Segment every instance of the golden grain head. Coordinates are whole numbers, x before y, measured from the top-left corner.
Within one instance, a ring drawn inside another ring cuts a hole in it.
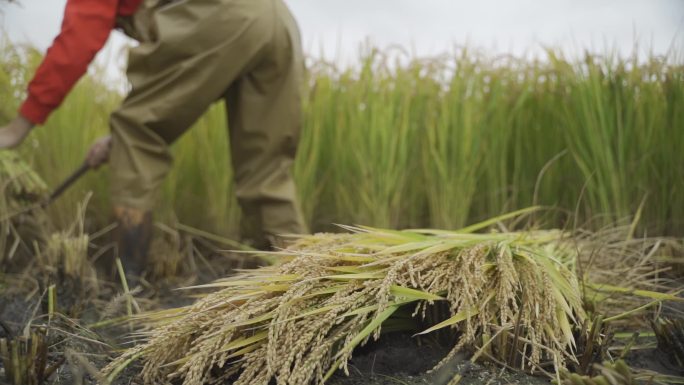
[[[125,353],[104,370],[110,374],[134,357],[144,361],[143,378],[149,384],[164,378],[179,378],[187,385],[198,385],[218,380],[211,368],[223,368],[220,372],[234,375],[235,384],[266,384],[273,378],[280,384],[322,384],[336,369],[345,367],[355,348],[380,335],[383,323],[400,308],[421,305],[425,309],[438,302],[446,302],[450,310],[443,322],[426,331],[413,330],[428,333],[448,327],[460,336],[451,354],[465,348],[477,348],[483,335],[504,336],[488,347],[490,354],[507,362],[511,354],[508,347],[516,326],[520,331],[518,349],[527,348],[517,358],[525,370],[532,370],[545,361],[556,361],[560,365],[572,358],[571,347],[575,344],[572,326],[585,320],[577,277],[568,268],[577,256],[561,244],[561,233],[551,236],[547,232],[482,235],[475,234],[443,233],[439,235],[366,229],[357,229],[355,234],[305,236],[280,255],[286,262],[281,265],[248,272],[208,285],[218,290],[183,310],[180,316],[153,329],[147,342]],[[414,316],[421,317],[424,311],[415,311]]]

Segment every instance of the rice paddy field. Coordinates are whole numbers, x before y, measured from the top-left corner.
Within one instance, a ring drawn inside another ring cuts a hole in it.
[[[684,121],[684,59],[680,53],[624,57],[612,52],[569,58],[552,49],[535,58],[491,55],[466,46],[437,57],[417,58],[398,47],[382,50],[366,45],[357,63],[345,68],[322,60],[309,59],[303,108],[304,121],[295,172],[304,213],[315,234],[292,240],[289,248],[268,253],[249,251],[237,239],[240,211],[233,196],[225,107],[217,103],[173,148],[175,163],[157,207],[150,282],[134,289],[121,279],[112,242],[107,167],[87,175],[48,208],[35,208],[42,198],[78,167],[92,141],[108,132],[108,115],[122,100],[121,85],[107,84],[98,69],[83,78],[61,108],[16,151],[0,151],[0,368],[0,384],[231,384],[244,385],[515,384],[611,385],[684,383]],[[41,58],[34,50],[4,41],[0,45],[0,126],[13,118],[24,96],[26,86]]]

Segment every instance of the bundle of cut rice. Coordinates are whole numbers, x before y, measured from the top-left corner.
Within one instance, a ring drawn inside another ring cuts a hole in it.
[[[185,385],[217,382],[234,376],[237,384],[267,384],[274,378],[281,384],[322,383],[340,367],[345,369],[355,347],[380,334],[382,327],[399,309],[412,306],[416,317],[424,317],[427,308],[439,302],[447,303],[450,313],[447,319],[422,333],[449,327],[459,332],[452,355],[466,347],[487,345],[491,355],[507,361],[511,349],[519,351],[525,368],[532,369],[548,360],[562,367],[572,356],[574,325],[586,323],[577,277],[573,272],[576,255],[563,241],[563,233],[554,231],[475,235],[476,226],[459,232],[427,231],[392,231],[350,227],[354,233],[345,235],[317,235],[303,238],[280,255],[288,261],[279,266],[250,271],[207,286],[219,289],[190,307],[158,313],[152,316],[157,326],[149,335],[148,342],[126,352],[104,371],[112,375],[133,359],[142,358],[145,362],[143,377],[147,383],[158,383],[169,376],[183,379]],[[216,376],[215,368],[223,368]]]
[[[24,206],[28,203],[33,203],[38,199],[44,196],[47,190],[47,186],[41,178],[24,162],[20,158],[15,152],[7,151],[0,151],[0,188],[2,192],[0,200],[5,206],[0,207],[7,209],[16,209]]]
[[[541,370],[549,366],[561,369],[577,363],[576,345],[591,329],[591,321],[583,307],[581,284],[575,272],[579,248],[562,231],[537,231],[481,234],[474,233],[492,224],[493,220],[455,232],[430,230],[396,231],[365,228],[347,228],[352,234],[321,234],[302,238],[285,251],[277,253],[283,260],[283,264],[245,272],[203,287],[218,290],[188,307],[157,312],[142,317],[149,327],[146,342],[127,351],[103,370],[111,378],[133,361],[140,359],[143,363],[142,376],[147,384],[164,383],[170,379],[180,379],[185,385],[218,384],[230,379],[236,385],[266,385],[275,380],[278,385],[323,384],[338,368],[345,370],[355,348],[379,336],[384,327],[404,327],[416,334],[426,334],[450,328],[458,338],[444,362],[463,349],[477,350],[479,355],[529,371]],[[405,323],[401,313],[408,309],[416,320],[432,313],[432,306],[447,307],[449,313],[423,330],[415,330],[415,322]]]
[[[11,221],[16,218],[16,214],[23,212],[26,208],[36,204],[47,193],[47,186],[43,181],[26,163],[22,161],[16,153],[8,151],[0,151],[0,266],[4,265],[5,261],[11,259],[16,252],[22,237],[20,233],[37,233],[37,227],[35,218],[22,218],[23,226],[20,230]]]

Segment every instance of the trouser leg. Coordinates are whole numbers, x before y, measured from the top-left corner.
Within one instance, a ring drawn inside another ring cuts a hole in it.
[[[272,242],[271,237],[284,234],[303,234],[308,232],[299,204],[292,169],[299,139],[301,120],[301,94],[304,65],[298,29],[290,13],[281,1],[274,1],[278,15],[272,48],[265,59],[251,71],[233,84],[226,96],[230,133],[232,159],[235,172],[236,195],[243,211],[242,236],[258,247],[265,247]]]
[[[260,61],[272,36],[271,0],[194,0],[186,2],[179,2],[160,9],[155,15],[157,40],[141,44],[130,52],[128,76],[132,86],[132,90],[119,109],[111,115],[111,124],[113,143],[110,157],[111,169],[111,194],[114,207],[131,211],[148,212],[153,208],[161,183],[171,167],[172,159],[169,146],[191,126],[212,103],[222,98],[229,86]],[[142,254],[120,245],[120,252],[127,252],[144,260]]]
[[[117,226],[114,232],[120,258],[124,267],[125,275],[130,287],[137,286],[139,279],[143,277],[147,261],[147,255],[151,241],[153,228],[152,215],[151,211],[144,211],[121,206],[115,206],[113,211]]]

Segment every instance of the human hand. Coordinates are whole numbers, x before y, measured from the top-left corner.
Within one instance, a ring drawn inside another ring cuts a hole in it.
[[[0,149],[11,149],[17,147],[27,136],[35,125],[24,117],[19,116],[7,125],[0,128]]]
[[[86,160],[87,164],[93,169],[97,169],[109,160],[109,156],[111,148],[112,140],[111,136],[108,135],[97,140],[91,147],[87,155]]]

